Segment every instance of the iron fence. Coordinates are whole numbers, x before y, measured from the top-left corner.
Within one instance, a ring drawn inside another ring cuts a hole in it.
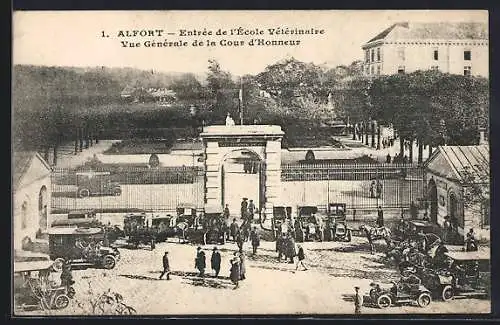
[[[410,164],[342,164],[320,163],[310,163],[306,164],[283,164],[281,175],[283,189],[282,194],[282,201],[303,205],[327,206],[329,202],[346,203],[349,209],[373,209],[379,206],[386,208],[408,208],[412,201],[419,202],[424,196],[423,168]]]
[[[109,166],[90,169],[55,169],[52,174],[52,213],[66,213],[70,210],[87,209],[93,209],[97,211],[110,213],[126,211],[174,211],[179,203],[189,203],[201,208],[203,204],[204,185],[204,173],[202,168],[196,167],[163,167],[155,168]]]

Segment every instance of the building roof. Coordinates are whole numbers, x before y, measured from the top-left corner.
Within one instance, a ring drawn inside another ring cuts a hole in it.
[[[476,145],[474,146],[439,146],[438,149],[429,158],[426,163],[427,168],[433,171],[440,172],[445,176],[459,181],[463,181],[466,170],[474,177],[479,180],[489,179],[490,161],[488,145]]]
[[[42,163],[46,166],[48,170],[52,170],[48,164],[37,152],[33,151],[13,151],[13,157],[12,161],[13,165],[13,188],[16,189],[20,185],[22,178],[28,170],[32,163],[33,159],[37,158],[41,160]]]
[[[368,41],[367,43],[369,43],[389,38],[394,39],[437,39],[448,40],[469,39],[488,40],[488,26],[486,23],[472,22],[458,22],[454,23],[446,22],[418,23],[400,22],[392,25]]]

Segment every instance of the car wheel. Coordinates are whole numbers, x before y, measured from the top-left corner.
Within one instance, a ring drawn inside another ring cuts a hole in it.
[[[442,300],[444,301],[448,301],[453,299],[454,295],[454,294],[452,286],[448,285],[447,285],[443,288],[442,293]]]
[[[426,292],[422,293],[421,293],[417,299],[417,303],[419,307],[425,308],[426,307],[431,303],[432,299],[430,294]]]
[[[352,238],[351,230],[349,230],[347,231],[346,240],[347,242],[351,242]]]
[[[57,309],[63,309],[65,308],[69,305],[70,299],[67,295],[61,294],[56,297],[54,301],[54,307]]]
[[[389,295],[385,294],[384,294],[378,297],[376,302],[378,307],[382,309],[386,308],[392,305],[392,301]]]
[[[116,263],[116,261],[114,257],[110,255],[105,255],[103,259],[102,264],[105,269],[112,269],[115,267]]]
[[[80,189],[78,193],[80,198],[90,197],[90,193],[89,189],[87,189],[83,188],[85,189]]]

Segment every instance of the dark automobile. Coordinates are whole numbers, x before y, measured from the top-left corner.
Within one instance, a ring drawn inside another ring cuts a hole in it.
[[[117,248],[113,247],[104,246],[105,236],[103,228],[53,228],[48,231],[49,237],[49,252],[50,258],[60,264],[67,260],[73,265],[77,265],[87,267],[101,267],[107,269],[113,269],[120,258],[120,254]]]
[[[328,206],[327,214],[326,218],[325,239],[334,241],[339,240],[350,242],[352,238],[352,229],[347,226],[346,217],[346,203],[330,203]]]
[[[323,218],[318,212],[318,206],[302,206],[298,208],[298,213],[296,225],[300,227],[295,227],[296,235],[296,240],[300,242],[305,241],[316,240],[323,241],[324,237],[323,224]]]
[[[14,308],[22,310],[35,308],[40,309],[65,309],[69,304],[71,299],[74,295],[75,291],[73,287],[69,285],[64,285],[58,281],[54,281],[50,276],[56,272],[53,261],[45,260],[47,261],[14,262],[14,276],[13,280]]]
[[[177,223],[177,216],[173,216],[169,214],[165,215],[158,215],[152,218],[151,225],[152,228],[155,229],[156,235],[156,242],[162,242],[166,241],[170,237],[174,237],[176,233],[175,231],[175,227]]]
[[[227,226],[224,221],[223,214],[221,208],[208,206],[205,210],[203,221],[203,228],[205,229],[204,240],[204,244],[225,244],[226,240],[227,234],[229,230]]]
[[[283,233],[287,233],[292,230],[293,227],[290,226],[292,213],[292,207],[288,206],[274,206],[273,208],[272,225],[272,229],[274,238],[276,238]]]
[[[111,180],[110,172],[76,172],[77,182],[77,189],[76,193],[78,197],[82,198],[92,196],[98,196],[105,195],[118,196],[122,194],[122,192],[120,184]]]
[[[371,300],[380,308],[386,308],[393,305],[410,304],[416,303],[419,306],[423,308],[428,306],[432,300],[431,293],[425,286],[421,284],[421,280],[413,275],[407,278],[402,278],[397,282],[393,281],[389,283],[383,283],[373,282],[369,285],[371,286],[370,295]]]
[[[155,247],[156,238],[156,233],[155,229],[151,227],[147,224],[146,217],[146,213],[131,213],[124,216],[124,233],[127,239],[127,243],[132,244],[133,247],[137,248],[141,244],[150,246],[152,251]]]

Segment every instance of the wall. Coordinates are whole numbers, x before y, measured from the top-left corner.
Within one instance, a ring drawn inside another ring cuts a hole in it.
[[[14,237],[14,249],[19,250],[22,248],[22,242],[23,238],[28,237],[32,240],[34,240],[39,229],[39,215],[38,204],[40,189],[45,185],[47,189],[47,202],[48,224],[50,224],[51,198],[51,182],[50,175],[48,175],[19,188],[14,194],[13,203],[13,221],[14,227],[13,231]],[[26,228],[22,229],[22,208],[23,202],[27,202],[27,221]]]

